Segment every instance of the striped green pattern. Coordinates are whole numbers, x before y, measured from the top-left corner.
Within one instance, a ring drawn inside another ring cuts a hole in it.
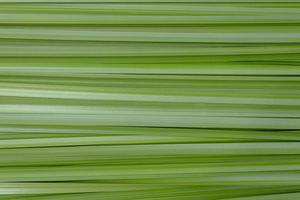
[[[300,196],[300,0],[75,0],[0,0],[0,200],[298,200]]]

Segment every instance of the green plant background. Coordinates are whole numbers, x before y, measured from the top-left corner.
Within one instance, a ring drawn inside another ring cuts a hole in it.
[[[14,0],[8,1],[0,0],[0,199],[7,200],[199,200],[300,200],[300,10],[300,1],[294,0],[134,0]]]

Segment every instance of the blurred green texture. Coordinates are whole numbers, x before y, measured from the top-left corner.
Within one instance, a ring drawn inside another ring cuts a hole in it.
[[[88,0],[0,0],[0,200],[296,200],[300,197],[300,0]]]

